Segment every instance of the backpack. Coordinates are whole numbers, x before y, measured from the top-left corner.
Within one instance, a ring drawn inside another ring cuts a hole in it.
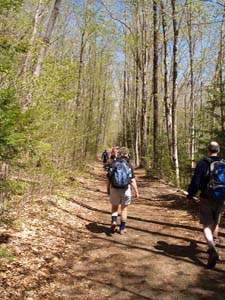
[[[210,199],[217,200],[225,200],[225,161],[224,159],[218,160],[220,161],[215,161],[209,158],[205,159],[208,161],[209,165],[209,182],[207,186],[207,195],[208,195]]]
[[[127,162],[124,160],[119,160],[121,161],[117,161],[113,162],[112,167],[110,171],[110,179],[111,183],[114,188],[122,189],[127,188],[130,182],[132,175],[131,169]]]

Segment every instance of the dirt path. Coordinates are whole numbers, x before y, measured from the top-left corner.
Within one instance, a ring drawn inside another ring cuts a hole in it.
[[[92,177],[90,181],[80,181],[80,190],[75,194],[71,187],[67,187],[63,197],[47,197],[35,200],[31,205],[25,204],[20,213],[21,224],[18,228],[10,230],[0,235],[1,244],[12,248],[12,252],[16,259],[11,262],[1,262],[0,274],[1,278],[0,299],[37,300],[43,299],[52,300],[107,300],[140,300],[144,299],[165,300],[225,300],[225,241],[224,218],[218,247],[221,260],[214,270],[204,269],[207,258],[206,249],[196,212],[198,208],[188,209],[185,204],[185,198],[174,189],[161,182],[149,180],[139,170],[137,177],[141,197],[133,202],[129,209],[128,230],[126,235],[115,234],[109,235],[110,213],[110,206],[108,198],[105,192],[104,172],[99,162],[91,169]]]

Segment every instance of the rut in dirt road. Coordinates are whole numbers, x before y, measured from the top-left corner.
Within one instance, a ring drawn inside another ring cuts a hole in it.
[[[198,220],[197,206],[191,210],[186,206],[185,197],[179,194],[176,190],[159,181],[147,179],[142,171],[136,172],[140,195],[140,199],[133,201],[129,209],[126,235],[114,234],[109,234],[110,218],[110,205],[104,181],[105,174],[99,163],[92,173],[95,178],[88,184],[89,194],[80,204],[87,211],[86,222],[86,228],[91,236],[91,239],[87,246],[84,259],[75,268],[76,275],[86,288],[74,298],[74,291],[69,287],[65,288],[66,294],[70,293],[71,297],[62,299],[109,299],[115,300],[136,299],[145,299],[168,300],[176,299],[183,300],[199,300],[204,299],[211,300],[225,300],[225,263],[224,259],[225,251],[224,239],[225,233],[223,226],[218,247],[221,258],[220,262],[214,270],[207,270],[205,266],[207,259],[206,247]]]

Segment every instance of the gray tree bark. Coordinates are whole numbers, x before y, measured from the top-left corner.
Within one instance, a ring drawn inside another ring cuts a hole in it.
[[[62,0],[55,0],[55,1],[47,26],[45,34],[43,40],[43,44],[41,48],[37,59],[37,63],[34,71],[34,75],[37,79],[39,77],[41,72],[42,66],[43,61],[45,57],[47,49],[49,45],[50,41],[53,31],[56,21],[57,17],[59,13],[60,7]]]

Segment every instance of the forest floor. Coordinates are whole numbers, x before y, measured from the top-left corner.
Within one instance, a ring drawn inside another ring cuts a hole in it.
[[[142,170],[136,171],[138,185],[141,198],[134,200],[129,208],[128,230],[125,235],[109,234],[110,218],[110,203],[106,193],[105,174],[100,161],[91,166],[90,178],[76,178],[74,183],[64,186],[54,195],[40,195],[22,204],[14,216],[14,221],[10,226],[5,224],[1,226],[0,237],[0,300],[76,300],[142,300],[146,299],[159,300],[225,300],[225,230],[223,217],[218,248],[221,259],[214,270],[207,270],[205,266],[207,262],[206,248],[201,228],[198,221],[198,206],[190,208],[186,204],[185,197],[173,187],[167,185],[162,181],[145,177]]]

